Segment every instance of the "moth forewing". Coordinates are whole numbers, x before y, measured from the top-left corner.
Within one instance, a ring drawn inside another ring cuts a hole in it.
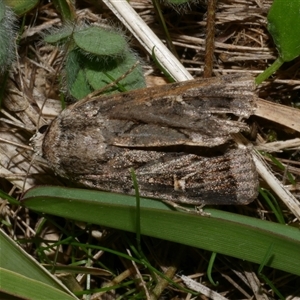
[[[248,204],[256,198],[258,190],[258,179],[252,159],[248,149],[228,149],[225,153],[221,155],[211,157],[192,154],[168,152],[145,151],[141,150],[123,151],[116,157],[105,165],[97,174],[78,176],[73,177],[73,180],[91,188],[134,195],[135,191],[132,184],[131,177],[128,171],[130,167],[134,167],[136,175],[138,179],[140,195],[144,197],[154,198],[167,200],[179,203],[183,203],[196,205],[207,204],[219,205],[226,204]]]
[[[142,196],[195,204],[209,203],[214,204],[247,204],[257,196],[257,175],[249,152],[227,145],[215,150],[216,147],[231,141],[231,134],[247,129],[246,125],[240,121],[224,117],[225,112],[240,117],[247,117],[253,112],[254,82],[252,76],[228,75],[222,77],[191,81],[132,91],[82,102],[65,109],[50,125],[43,138],[41,145],[35,144],[35,151],[41,153],[48,162],[50,167],[59,175],[93,188],[129,194],[134,194],[129,169],[135,168]]]

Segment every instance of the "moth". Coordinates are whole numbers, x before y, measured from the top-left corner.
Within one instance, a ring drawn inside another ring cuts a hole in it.
[[[247,149],[240,149],[232,142],[232,134],[247,130],[247,125],[240,119],[249,117],[253,113],[254,81],[252,76],[226,75],[220,77],[205,79],[199,79],[150,88],[140,89],[119,94],[99,97],[88,101],[79,102],[65,109],[49,126],[41,128],[31,141],[34,151],[45,159],[56,174],[90,188],[135,195],[129,169],[134,168],[137,177],[141,196],[162,199],[178,203],[184,203],[196,205],[207,204],[248,204],[256,198],[258,191],[258,177],[251,155]]]

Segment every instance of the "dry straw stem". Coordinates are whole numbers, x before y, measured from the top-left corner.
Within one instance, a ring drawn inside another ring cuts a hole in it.
[[[188,74],[181,62],[177,60],[155,34],[133,9],[126,0],[112,1],[114,0],[103,0],[106,4],[127,28],[140,42],[150,54],[155,47],[156,58],[166,70],[170,73],[172,77],[179,81],[193,79],[192,75]],[[282,105],[276,104],[257,98],[256,103],[255,115],[277,122],[300,132],[300,112]],[[300,220],[300,208],[299,203],[296,198],[292,195],[267,167],[264,163],[258,152],[253,151],[253,157],[258,171],[261,176],[298,219]],[[246,15],[235,13],[239,10],[231,5],[232,18],[245,18]],[[265,50],[263,54],[266,56],[266,49],[255,49],[248,47],[236,47],[233,45],[236,49],[243,48],[246,56],[248,51],[261,51]],[[218,19],[222,23],[222,14]],[[224,45],[216,44],[216,48]],[[244,56],[238,59],[245,59]],[[228,22],[227,18],[224,22]],[[258,54],[255,52],[256,58]],[[201,42],[204,44],[204,40]]]
[[[281,151],[285,149],[292,150],[298,150],[300,147],[300,141],[299,137],[294,139],[283,141],[277,141],[264,144],[259,144],[261,145],[256,146],[256,150],[258,150],[267,151],[268,153],[277,152],[283,152]]]
[[[254,113],[255,115],[275,122],[290,128],[298,132],[300,132],[300,110],[286,106],[278,104],[272,102],[257,98],[256,101],[256,107]]]
[[[187,276],[183,275],[180,277],[187,287],[195,291],[200,293],[205,296],[211,299],[218,300],[227,300],[228,298],[223,297],[223,296],[216,292],[212,290],[206,286]]]
[[[129,4],[126,0],[116,1],[102,0],[113,12],[119,19],[130,31],[137,39],[146,50],[151,54],[153,50],[157,59],[164,68],[168,70],[170,74],[174,79],[178,81],[182,81],[192,79],[192,76],[188,73],[184,67],[169,50],[165,47],[163,43],[147,25],[143,20],[134,10]]]

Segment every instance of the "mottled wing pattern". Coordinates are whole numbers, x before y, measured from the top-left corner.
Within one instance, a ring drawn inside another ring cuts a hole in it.
[[[248,204],[256,198],[258,190],[258,180],[254,165],[252,160],[251,155],[247,149],[231,149],[222,155],[211,157],[206,157],[193,154],[179,153],[168,153],[148,151],[135,150],[122,152],[121,156],[115,158],[102,168],[98,170],[97,174],[81,176],[76,176],[75,181],[89,187],[109,191],[134,195],[135,193],[129,171],[129,168],[134,168],[138,181],[141,196],[146,197],[169,200],[174,202],[198,205],[203,204]]]
[[[219,78],[201,79],[167,85],[149,89],[143,89],[111,96],[107,96],[82,105],[76,105],[75,109],[70,108],[74,117],[86,116],[86,118],[92,118],[92,123],[101,125],[99,121],[101,120],[103,129],[108,131],[107,142],[113,145],[127,147],[154,147],[176,145],[214,146],[222,144],[231,139],[231,134],[249,129],[246,124],[237,120],[230,120],[226,114],[236,117],[249,117],[253,110],[254,88],[253,78],[249,76],[228,75]],[[90,112],[95,112],[94,116]]]
[[[64,110],[52,123],[39,139],[35,138],[33,142],[36,153],[40,153],[47,161],[50,167],[59,175],[93,188],[129,194],[134,194],[129,169],[135,168],[142,196],[163,199],[178,202],[197,204],[207,203],[212,204],[247,204],[257,196],[257,176],[251,156],[247,149],[235,149],[232,145],[228,146],[232,134],[248,128],[236,117],[248,117],[253,110],[254,86],[252,77],[243,77],[236,74],[203,80],[197,80],[130,92],[111,96],[102,97],[96,100],[78,103]],[[225,115],[230,113],[232,120]]]

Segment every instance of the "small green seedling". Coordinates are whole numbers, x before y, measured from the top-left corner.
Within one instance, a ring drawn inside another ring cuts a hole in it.
[[[15,49],[16,26],[16,19],[14,14],[9,7],[5,5],[3,1],[0,1],[0,74],[5,72],[11,64],[15,57],[16,50]]]
[[[65,69],[65,86],[68,94],[78,100],[83,98],[92,92],[100,89],[127,72],[137,62],[137,57],[129,48],[126,40],[122,34],[116,31],[95,26],[76,26],[67,25],[57,30],[46,35],[43,39],[48,43],[64,46],[66,50]],[[141,67],[137,66],[130,74],[120,81],[123,90],[130,90],[145,87],[145,82]],[[118,87],[114,87],[107,90],[106,93],[113,93],[117,91]]]
[[[256,78],[256,83],[259,84],[270,76],[279,69],[284,62],[288,62],[294,59],[300,55],[300,0],[294,0],[290,1],[284,0],[274,0],[272,5],[268,14],[268,29],[273,38],[275,44],[279,53],[279,56],[275,62],[266,70]]]
[[[3,1],[3,3],[11,8],[16,15],[20,16],[25,14],[31,10],[38,5],[39,1],[39,0],[1,0],[1,2]]]

